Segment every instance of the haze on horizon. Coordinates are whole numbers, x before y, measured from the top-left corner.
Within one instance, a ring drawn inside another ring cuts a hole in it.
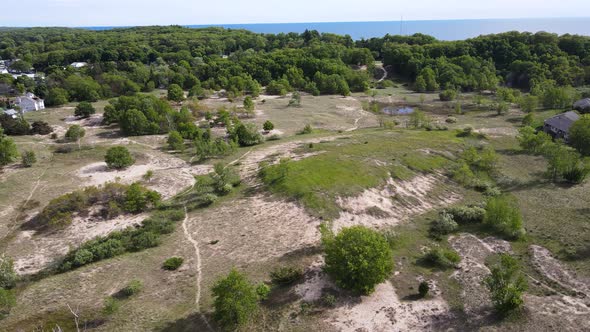
[[[375,0],[362,2],[347,0],[301,0],[291,3],[272,0],[258,0],[247,2],[236,0],[203,1],[192,0],[26,0],[23,2],[11,1],[3,5],[3,13],[23,13],[25,9],[30,9],[33,15],[5,15],[0,22],[0,26],[22,27],[35,26],[67,26],[71,27],[92,26],[127,26],[150,25],[191,25],[269,23],[325,22],[370,21],[397,21],[403,16],[405,20],[429,20],[513,18],[590,17],[590,0],[563,0],[558,3],[553,1],[541,2],[530,0],[498,0],[486,2],[479,2],[467,0],[451,0],[447,1],[433,0],[404,1],[394,0]]]

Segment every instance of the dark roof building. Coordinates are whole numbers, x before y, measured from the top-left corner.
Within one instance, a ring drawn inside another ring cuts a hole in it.
[[[584,113],[590,113],[590,98],[586,98],[581,100],[580,100],[575,103],[574,103],[573,107],[574,109]]]
[[[580,117],[577,113],[573,111],[569,111],[555,116],[545,120],[544,125],[544,131],[549,134],[555,138],[563,139],[567,141],[569,137],[569,130],[573,123],[577,121]]]

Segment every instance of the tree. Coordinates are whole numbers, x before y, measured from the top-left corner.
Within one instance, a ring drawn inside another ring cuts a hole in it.
[[[448,89],[443,91],[439,94],[439,99],[442,101],[450,101],[454,100],[457,96],[457,91],[452,89]]]
[[[373,292],[376,285],[386,280],[390,275],[393,269],[393,258],[391,249],[386,239],[380,233],[363,226],[355,226],[342,229],[339,234],[335,236],[330,232],[324,231],[322,235],[322,242],[325,252],[325,270],[336,282],[340,287],[364,294],[369,294]]]
[[[46,122],[42,121],[34,121],[31,126],[31,133],[34,134],[45,135],[49,134],[53,132],[53,128]]]
[[[71,142],[75,141],[79,144],[78,145],[80,149],[80,141],[85,135],[85,129],[78,125],[73,125],[68,128],[68,129],[65,135],[66,140],[71,141]]]
[[[5,316],[9,314],[12,307],[16,306],[16,299],[13,291],[8,290],[1,288],[0,289],[0,320],[2,320]]]
[[[520,106],[523,112],[529,113],[535,111],[537,108],[539,104],[539,98],[536,96],[531,95],[527,95],[520,98]]]
[[[124,210],[131,213],[138,213],[142,212],[151,207],[157,206],[161,198],[160,194],[154,191],[148,190],[139,183],[135,182],[129,186],[125,193],[125,197]]]
[[[490,292],[493,304],[497,311],[503,314],[506,314],[521,307],[524,302],[522,298],[523,292],[527,290],[528,286],[527,281],[520,269],[517,259],[507,254],[501,254],[499,263],[491,267],[491,274],[484,279],[484,284]]]
[[[246,124],[241,123],[238,123],[230,134],[233,140],[234,140],[241,146],[250,146],[262,143],[262,137],[258,131],[255,124],[250,123]]]
[[[414,87],[417,92],[425,92],[427,88],[426,82],[423,76],[421,75],[419,75],[416,79]]]
[[[58,106],[66,104],[69,100],[69,95],[68,93],[65,89],[57,87],[50,90],[49,90],[45,103],[49,106]]]
[[[81,102],[76,106],[74,115],[79,117],[86,118],[90,117],[91,115],[96,113],[95,109],[90,102],[82,101],[84,102]]]
[[[264,122],[263,126],[263,130],[266,130],[264,131],[269,132],[273,130],[274,128],[274,124],[269,120],[268,120]]]
[[[168,100],[179,102],[183,101],[184,99],[184,92],[181,87],[177,84],[171,84],[168,88],[168,92],[167,96]]]
[[[586,156],[590,156],[590,116],[588,115],[583,116],[571,126],[569,133],[569,140],[572,146],[578,150],[581,154]]]
[[[430,289],[428,282],[424,281],[422,281],[419,285],[418,289],[420,297],[423,298],[427,295]]]
[[[546,133],[541,131],[537,133],[535,131],[532,127],[528,126],[519,129],[519,134],[517,138],[522,149],[530,153],[537,154],[542,153],[545,149],[547,145],[552,144],[552,138]]]
[[[248,112],[252,112],[253,111],[255,107],[254,103],[251,96],[246,96],[243,102],[244,109]]]
[[[494,104],[492,107],[496,112],[498,116],[506,113],[508,111],[509,107],[509,106],[506,102],[502,101],[498,101],[500,102]]]
[[[5,166],[15,161],[18,156],[18,151],[16,145],[12,139],[5,136],[2,128],[0,126],[0,167]]]
[[[522,215],[516,201],[513,198],[505,195],[490,198],[485,207],[486,213],[484,219],[484,223],[485,223],[497,231],[511,238],[519,238],[525,235],[525,230],[523,226]]]
[[[9,289],[15,287],[17,279],[17,275],[14,269],[14,264],[12,259],[6,255],[2,255],[0,258],[0,288]]]
[[[535,120],[534,114],[532,113],[528,113],[523,117],[522,124],[524,126],[531,126],[534,124]]]
[[[301,106],[301,95],[298,91],[293,92],[293,93],[288,105],[290,107],[297,107]]]
[[[258,308],[258,296],[254,285],[252,285],[244,275],[233,268],[226,277],[217,281],[212,289],[214,300],[214,306],[215,310],[214,315],[215,319],[224,327],[231,330],[242,325],[250,320]]]
[[[112,169],[116,169],[118,170],[126,168],[134,164],[135,160],[127,148],[122,146],[117,146],[108,149],[105,157],[105,161],[108,167]]]
[[[184,151],[184,140],[181,134],[177,131],[170,131],[168,137],[167,142],[170,150],[180,151]]]
[[[36,156],[34,151],[30,150],[28,150],[21,154],[22,160],[22,165],[25,167],[32,167],[33,164],[37,162]]]

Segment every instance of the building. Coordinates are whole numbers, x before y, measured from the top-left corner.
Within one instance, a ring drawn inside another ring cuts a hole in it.
[[[69,66],[76,68],[76,69],[84,67],[85,67],[89,64],[86,62],[74,62]]]
[[[580,100],[575,103],[574,102],[573,109],[574,109],[580,112],[585,113],[590,113],[590,98],[587,98]]]
[[[40,110],[45,109],[44,100],[37,97],[33,93],[28,93],[24,96],[17,97],[14,104],[19,107],[23,112],[36,111]]]
[[[3,114],[7,115],[15,119],[17,118],[19,113],[15,110],[13,109],[3,110]]]
[[[545,120],[543,130],[554,138],[557,139],[563,139],[567,142],[569,138],[569,130],[573,123],[577,121],[580,117],[577,113],[573,111],[569,111],[555,116]]]

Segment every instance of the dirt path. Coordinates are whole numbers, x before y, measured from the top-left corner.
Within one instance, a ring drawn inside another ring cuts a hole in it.
[[[356,117],[354,124],[352,128],[346,129],[346,132],[350,132],[358,129],[359,127],[358,122],[359,124],[359,121],[363,118],[361,117],[357,118]]]
[[[194,239],[188,229],[187,223],[189,221],[187,208],[184,206],[185,217],[182,223],[183,230],[185,237],[192,245],[194,249],[195,253],[196,262],[197,282],[197,289],[195,299],[196,310],[198,311],[201,318],[205,323],[210,331],[213,330],[204,314],[202,313],[200,308],[201,288],[202,277],[201,258],[198,241]]]
[[[377,82],[381,82],[385,80],[386,79],[388,75],[387,70],[385,70],[385,68],[382,65],[375,67],[383,71],[383,75],[382,78],[377,81]]]
[[[41,175],[38,178],[30,192],[27,198],[23,204],[23,207],[27,208],[26,207],[29,202],[38,188],[41,182],[42,177],[44,176],[48,168],[45,168]],[[19,225],[18,220],[22,213],[21,211],[17,212],[17,213],[13,222],[13,227],[11,227],[8,233],[9,234],[13,232]]]

